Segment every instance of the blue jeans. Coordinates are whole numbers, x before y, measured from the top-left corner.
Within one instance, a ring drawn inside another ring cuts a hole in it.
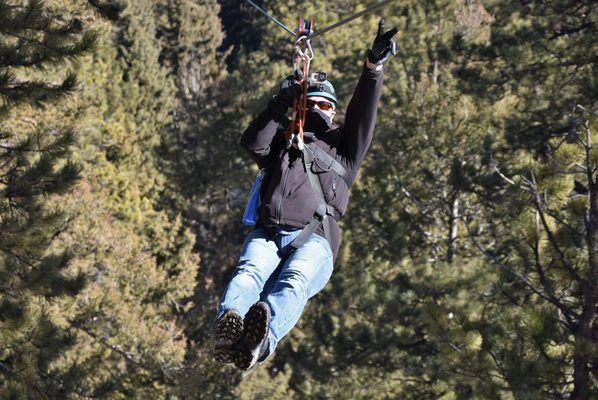
[[[333,254],[327,239],[314,233],[303,246],[294,251],[290,244],[300,231],[280,232],[273,237],[262,229],[256,229],[246,238],[236,270],[224,293],[218,308],[218,319],[226,310],[237,309],[244,316],[251,306],[260,300],[264,301],[270,306],[271,314],[269,337],[269,348],[259,361],[264,361],[274,350],[279,342],[298,322],[308,300],[324,288],[333,272]]]

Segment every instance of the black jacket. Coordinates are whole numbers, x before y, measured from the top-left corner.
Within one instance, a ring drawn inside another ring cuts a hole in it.
[[[257,116],[242,135],[241,144],[252,156],[260,168],[266,168],[266,174],[261,188],[257,227],[271,228],[276,226],[302,228],[312,220],[317,205],[299,151],[293,148],[285,152],[284,131],[289,121],[284,115],[286,109],[282,109],[275,101],[271,101],[266,109]],[[383,83],[383,71],[371,71],[365,67],[347,109],[344,126],[340,127],[335,125],[325,133],[312,136],[315,144],[339,161],[354,179],[372,141],[378,105]],[[314,172],[318,174],[326,202],[343,215],[347,209],[349,189],[343,180],[333,171],[328,170],[316,161],[312,167]],[[340,229],[337,222],[332,221],[330,244],[336,259],[340,242]],[[319,233],[324,235],[320,227]]]

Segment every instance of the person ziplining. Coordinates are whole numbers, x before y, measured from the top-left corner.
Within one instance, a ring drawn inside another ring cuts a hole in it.
[[[282,80],[277,93],[243,133],[241,143],[264,173],[259,190],[259,204],[255,228],[246,238],[235,272],[220,301],[214,326],[214,358],[221,363],[233,363],[238,369],[247,370],[264,361],[274,352],[278,343],[298,322],[308,301],[325,287],[332,274],[339,247],[341,233],[337,220],[346,212],[349,191],[372,141],[378,106],[383,84],[383,64],[396,53],[395,35],[397,27],[385,32],[384,21],[380,19],[376,36],[364,62],[362,73],[346,111],[345,125],[339,126],[334,121],[338,100],[333,86],[325,73],[309,74],[309,63],[313,56],[308,39],[323,31],[312,34],[310,21],[300,20],[299,37],[295,46],[295,73]],[[285,116],[290,107],[292,111],[291,121]]]

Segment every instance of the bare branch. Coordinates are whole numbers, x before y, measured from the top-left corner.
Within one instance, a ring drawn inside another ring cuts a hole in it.
[[[591,28],[597,23],[595,22],[591,21],[586,23],[579,26],[573,27],[569,27],[563,26],[558,30],[553,31],[553,35],[548,38],[549,41],[551,41],[562,36],[568,36],[580,32],[582,32]]]
[[[587,109],[581,105],[577,104],[576,103],[576,108],[577,108],[585,112],[598,116],[598,112],[597,112],[590,110]]]
[[[499,169],[495,164],[493,168],[495,172],[497,172],[500,177],[504,180],[508,182],[508,183],[512,185],[516,185],[516,183],[512,180],[505,176]]]
[[[538,296],[556,306],[560,310],[562,311],[567,321],[566,325],[569,330],[574,331],[575,321],[574,323],[573,318],[579,318],[579,315],[569,307],[564,304],[555,297],[547,294],[537,287],[526,277],[518,273],[510,266],[499,261],[497,257],[487,252],[474,237],[469,230],[468,224],[465,223],[466,228],[470,234],[468,235],[470,240],[477,249],[489,260],[495,265],[511,274]]]
[[[152,368],[138,361],[133,358],[133,353],[124,351],[118,346],[109,343],[105,338],[99,337],[90,329],[84,326],[75,323],[71,321],[70,324],[73,327],[85,333],[102,345],[120,355],[125,359],[127,363],[133,366],[144,370],[148,372],[152,375],[156,373]]]

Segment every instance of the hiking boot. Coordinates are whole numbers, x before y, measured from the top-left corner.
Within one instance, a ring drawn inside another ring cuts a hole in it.
[[[232,363],[234,360],[234,356],[237,350],[239,340],[241,339],[243,332],[243,318],[237,310],[233,309],[227,311],[216,321],[213,332],[214,342],[214,357],[218,362],[225,363]]]
[[[256,364],[258,359],[266,352],[269,346],[268,334],[271,315],[270,308],[267,303],[260,301],[251,307],[245,317],[244,322],[244,326],[243,337],[240,342],[238,350],[234,355],[234,363],[237,368],[244,370],[248,370]]]

